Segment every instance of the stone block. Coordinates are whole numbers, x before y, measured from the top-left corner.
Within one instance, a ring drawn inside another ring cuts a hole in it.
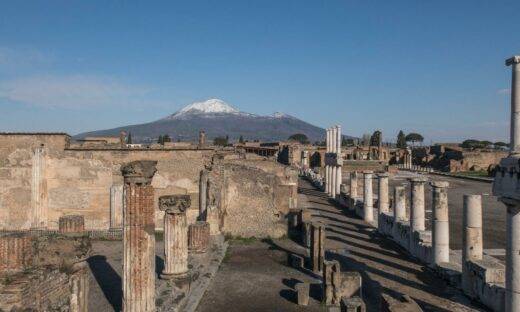
[[[411,298],[407,295],[403,295],[396,299],[386,294],[382,294],[381,303],[381,311],[384,312],[421,312],[422,310],[418,304]]]
[[[305,306],[307,306],[309,301],[309,297],[310,287],[309,283],[300,283],[296,284],[295,288],[297,295],[297,301],[298,305]]]
[[[304,268],[304,257],[301,256],[296,254],[290,254],[290,263],[291,267],[298,269],[300,269]]]
[[[341,308],[341,312],[366,312],[366,308],[365,304],[361,298],[359,297],[353,297],[351,298],[343,298],[342,297],[340,306]]]
[[[188,247],[189,251],[197,253],[202,253],[206,252],[209,244],[210,232],[210,226],[208,222],[202,221],[198,221],[193,224],[189,225],[188,232]]]
[[[357,272],[341,272],[341,279],[339,287],[339,294],[341,298],[347,298],[358,297],[362,298],[362,280],[361,275]]]

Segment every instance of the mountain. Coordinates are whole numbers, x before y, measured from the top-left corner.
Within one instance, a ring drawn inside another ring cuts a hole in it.
[[[88,132],[76,135],[73,139],[79,139],[89,136],[117,136],[122,131],[131,132],[133,142],[151,142],[156,141],[159,135],[168,134],[173,140],[190,141],[198,141],[198,130],[205,130],[208,141],[219,136],[229,136],[231,141],[236,140],[241,136],[248,140],[273,141],[287,140],[292,134],[301,133],[307,135],[311,142],[325,140],[325,130],[286,114],[278,113],[268,116],[263,116],[242,112],[221,100],[217,99],[211,99],[206,101],[192,103],[173,114],[159,120],[143,124],[125,126],[111,129]]]

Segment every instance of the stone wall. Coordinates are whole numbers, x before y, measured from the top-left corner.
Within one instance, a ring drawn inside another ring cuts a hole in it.
[[[221,231],[225,234],[246,237],[280,237],[287,234],[287,216],[291,208],[296,207],[297,189],[297,171],[291,168],[271,161],[253,160],[223,161],[215,165],[211,173],[211,177],[221,189],[220,207],[221,215]]]
[[[192,198],[192,211],[198,211],[198,182],[200,170],[212,161],[213,149],[105,149],[69,148],[69,136],[62,134],[42,135],[22,134],[0,134],[0,229],[16,230],[34,228],[57,229],[59,216],[71,214],[80,214],[84,216],[86,229],[108,229],[110,225],[111,208],[122,210],[122,192],[111,192],[111,188],[121,187],[123,182],[120,170],[121,164],[136,160],[158,160],[157,171],[152,183],[155,189],[156,202],[160,196],[167,194],[189,194]],[[157,210],[157,218],[162,220],[162,214]],[[156,224],[162,227],[162,221]]]

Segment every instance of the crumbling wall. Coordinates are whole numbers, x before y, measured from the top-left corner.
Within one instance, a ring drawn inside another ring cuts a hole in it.
[[[221,189],[220,205],[222,225],[220,230],[225,234],[246,237],[280,237],[287,234],[287,217],[290,208],[296,207],[297,187],[297,172],[290,167],[284,166],[271,161],[242,160],[215,164],[210,176],[216,181]]]

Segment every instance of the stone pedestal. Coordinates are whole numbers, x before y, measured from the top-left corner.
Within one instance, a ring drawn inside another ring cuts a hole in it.
[[[462,258],[462,288],[467,295],[474,297],[473,285],[474,281],[473,274],[470,269],[469,261],[470,262],[481,260],[483,255],[482,221],[482,204],[480,195],[464,195],[463,204],[463,235]]]
[[[125,205],[123,239],[123,311],[128,312],[155,311],[155,234],[154,211],[154,190],[150,183],[156,171],[156,161],[136,161],[122,166],[121,170],[124,177],[125,197]]]
[[[371,171],[365,171],[364,174],[364,204],[363,209],[364,217],[364,221],[368,223],[372,223],[374,221],[373,214],[373,195],[372,180],[372,176],[373,172]]]
[[[220,221],[219,210],[217,206],[215,205],[208,205],[207,207],[206,216],[206,220],[209,224],[210,230],[210,235],[219,235],[220,233]]]
[[[388,173],[382,173],[378,175],[378,206],[379,214],[383,213],[387,213],[389,210],[388,177],[389,177]]]
[[[0,235],[0,273],[10,273],[22,271],[30,265],[33,257],[32,250],[32,237],[27,233],[17,233],[15,234],[8,234]]]
[[[164,220],[164,238],[165,266],[160,278],[167,279],[181,279],[187,277],[188,273],[188,228],[186,215],[186,211],[192,203],[189,195],[171,195],[169,196],[163,196],[159,198],[159,210],[165,211]]]
[[[84,222],[84,217],[80,215],[69,215],[67,216],[63,216],[59,218],[59,232],[62,234],[71,234],[76,233],[74,234],[82,233],[85,231]]]
[[[432,188],[433,207],[432,236],[432,265],[438,265],[442,263],[449,262],[449,228],[448,205],[448,198],[447,189],[450,183],[442,181],[431,182]]]
[[[210,234],[210,227],[208,222],[202,221],[198,221],[189,226],[188,233],[188,247],[189,251],[197,253],[202,253],[206,252],[209,244]]]

